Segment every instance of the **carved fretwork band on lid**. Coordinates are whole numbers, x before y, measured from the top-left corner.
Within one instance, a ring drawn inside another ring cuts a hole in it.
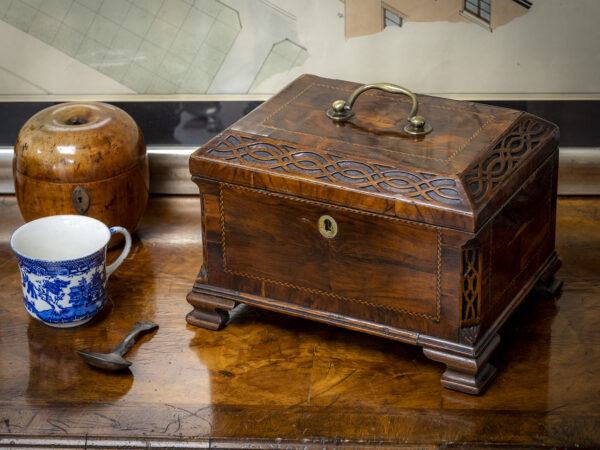
[[[470,195],[475,204],[481,204],[488,200],[500,185],[504,181],[510,177],[519,163],[529,152],[554,133],[554,128],[539,120],[530,117],[521,121],[499,140],[497,144],[485,155],[483,160],[466,171],[463,177],[465,189]]]
[[[376,193],[395,194],[400,196],[443,205],[457,206],[463,204],[455,179],[431,173],[416,171],[410,171],[381,164],[320,152],[304,147],[284,145],[268,138],[258,138],[230,132],[223,136],[204,152],[204,157],[224,161],[245,167],[249,166],[287,174],[296,174],[317,180]]]

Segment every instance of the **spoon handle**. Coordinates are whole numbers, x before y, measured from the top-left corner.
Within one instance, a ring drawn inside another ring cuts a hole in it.
[[[117,353],[122,356],[126,354],[133,346],[140,335],[158,328],[158,324],[148,321],[144,322],[140,321],[135,323],[132,330],[121,342],[113,351],[113,353]]]

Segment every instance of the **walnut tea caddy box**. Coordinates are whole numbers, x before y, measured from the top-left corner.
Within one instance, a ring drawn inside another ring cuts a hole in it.
[[[121,109],[109,104],[97,102],[71,102],[51,106],[32,116],[21,128],[14,147],[13,170],[17,200],[24,219],[28,222],[48,215],[67,214],[79,214],[95,218],[110,226],[124,226],[130,233],[134,230],[142,215],[148,199],[149,175],[145,142],[141,130],[131,116]]]
[[[395,85],[363,85],[304,74],[279,93],[196,151],[190,158],[190,172],[200,191],[204,262],[187,300],[195,308],[186,316],[189,324],[216,330],[225,325],[229,311],[240,302],[422,346],[426,356],[447,365],[440,381],[445,387],[472,394],[482,393],[496,371],[488,360],[500,341],[498,330],[536,283],[555,294],[561,283],[552,277],[560,265],[555,248],[556,191],[558,162],[558,127],[530,114],[509,109],[414,94]]]

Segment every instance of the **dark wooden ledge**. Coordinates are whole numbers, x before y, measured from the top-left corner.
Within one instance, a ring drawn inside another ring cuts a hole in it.
[[[293,448],[353,447],[370,445],[428,447],[503,445],[513,446],[599,447],[600,439],[600,198],[558,198],[557,248],[564,263],[557,276],[565,282],[562,293],[556,301],[541,295],[528,297],[500,330],[501,342],[491,361],[498,369],[496,381],[482,397],[474,397],[446,390],[438,383],[444,365],[426,359],[420,348],[317,323],[243,306],[234,309],[229,327],[216,333],[186,325],[185,317],[190,308],[185,298],[201,264],[198,197],[152,197],[137,233],[131,254],[109,281],[110,305],[90,323],[76,329],[51,329],[29,318],[23,306],[17,264],[8,245],[10,235],[22,222],[14,196],[0,196],[0,446],[53,446],[60,448],[147,446],[168,447],[263,448],[267,446]],[[105,373],[86,366],[73,350],[78,349],[111,350],[136,320],[153,320],[161,325],[157,333],[147,337],[127,355],[134,365],[126,374]]]

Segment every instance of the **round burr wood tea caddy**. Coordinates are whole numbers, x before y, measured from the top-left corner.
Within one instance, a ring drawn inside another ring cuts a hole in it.
[[[145,142],[142,133],[135,121],[124,111],[112,105],[101,103],[78,103],[74,102],[55,105],[38,112],[25,123],[19,133],[14,148],[13,170],[16,195],[23,218],[27,221],[50,215],[63,214],[81,214],[95,218],[110,226],[123,226],[132,233],[140,219],[148,199],[149,176]]]

